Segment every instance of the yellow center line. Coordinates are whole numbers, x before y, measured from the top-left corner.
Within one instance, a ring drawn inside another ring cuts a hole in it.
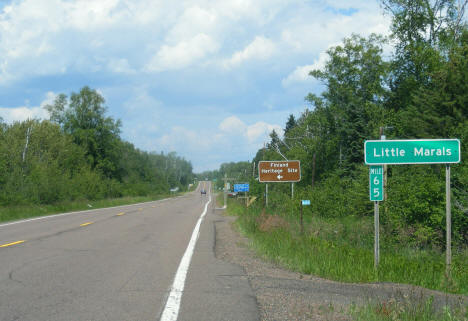
[[[0,248],[5,247],[6,247],[22,243],[26,242],[24,241],[26,240],[21,240],[19,241],[18,241],[6,244],[0,245]]]
[[[142,208],[138,208],[139,212],[140,211],[144,210]]]
[[[152,208],[155,208],[157,206],[153,205]]]
[[[117,214],[116,215],[116,216],[120,216],[125,214],[125,212],[121,212]]]
[[[82,227],[95,223],[93,222],[87,222],[80,225]]]

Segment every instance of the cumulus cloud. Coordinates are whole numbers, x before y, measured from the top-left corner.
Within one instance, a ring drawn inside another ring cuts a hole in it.
[[[235,116],[229,116],[220,123],[219,128],[222,133],[231,135],[235,133],[238,140],[240,138],[250,144],[260,144],[268,139],[270,133],[274,130],[281,136],[283,131],[281,126],[260,121],[249,125],[244,122]]]
[[[269,140],[269,134],[274,130],[281,136],[283,132],[281,126],[275,124],[271,124],[261,121],[250,124],[246,123],[234,115],[225,118],[220,122],[216,131],[209,131],[205,129],[190,129],[180,126],[173,126],[168,133],[160,137],[157,141],[157,145],[164,150],[175,150],[180,151],[182,155],[190,155],[202,159],[208,151],[213,158],[213,150],[216,150],[217,159],[221,159],[223,155],[230,155],[237,158],[241,155],[245,157],[245,160],[251,159],[256,151],[262,146],[264,142]],[[196,170],[201,169],[197,166]]]
[[[286,87],[292,84],[300,82],[305,82],[313,78],[308,74],[313,70],[323,70],[329,55],[325,52],[321,52],[318,59],[314,60],[314,63],[310,65],[300,66],[296,67],[294,71],[290,73],[287,77],[282,80],[282,86]]]
[[[232,133],[241,133],[245,132],[247,125],[238,118],[235,116],[231,116],[226,118],[220,123],[219,128],[221,131],[229,134]]]
[[[203,58],[208,54],[216,52],[220,46],[211,37],[205,34],[199,34],[190,39],[182,41],[173,46],[163,45],[146,67],[146,71],[155,71],[174,70],[181,69]]]
[[[98,1],[82,0],[73,1],[61,0],[25,0],[11,2],[0,11],[0,82],[8,85],[25,77],[55,75],[67,72],[108,72],[127,73],[132,71],[131,65],[142,65],[140,55],[147,45],[152,43],[155,35],[160,38],[165,29],[163,21],[170,22],[173,17],[167,12],[177,12],[168,1],[140,0],[136,1],[114,0],[102,0]]]
[[[6,122],[11,123],[18,121],[23,121],[29,119],[34,119],[36,118],[43,119],[48,117],[48,113],[41,107],[26,107],[22,107],[8,108],[0,107],[0,115]]]
[[[112,58],[108,60],[107,68],[108,70],[115,73],[135,73],[135,71],[129,64],[126,58]]]
[[[224,66],[227,68],[235,66],[240,64],[248,60],[264,60],[270,57],[274,53],[275,49],[275,45],[272,40],[269,39],[262,36],[258,36],[242,50],[234,53],[231,58],[224,62]]]
[[[158,145],[165,150],[176,150],[183,154],[190,154],[205,153],[211,150],[218,140],[217,136],[204,130],[197,130],[191,129],[181,126],[175,126],[171,128],[169,133],[165,134],[158,139],[157,140]]]
[[[10,108],[6,107],[0,107],[0,116],[8,123],[12,123],[18,121],[23,121],[29,119],[46,119],[49,117],[48,113],[44,108],[45,105],[53,103],[57,95],[52,92],[47,92],[45,99],[41,102],[40,106],[31,107],[27,106],[13,107]]]
[[[203,150],[219,162],[226,161],[230,150],[248,160],[273,129],[282,131],[276,123],[284,123],[288,108],[302,104],[304,95],[316,85],[308,74],[311,69],[322,68],[327,48],[355,32],[365,36],[373,32],[388,34],[389,17],[382,16],[378,0],[318,0],[310,1],[288,0],[192,0],[176,1],[154,0],[14,0],[0,6],[0,96],[8,95],[8,101],[23,101],[29,98],[37,101],[16,106],[1,106],[0,114],[9,121],[35,117],[47,117],[41,106],[40,100],[48,97],[16,97],[16,92],[23,96],[43,90],[72,92],[87,83],[104,88],[111,115],[124,119],[122,135],[138,146],[158,150]],[[217,109],[204,108],[208,117],[187,114],[205,105],[224,106]],[[193,159],[195,167],[207,155],[185,154],[188,159]],[[217,156],[220,146],[226,146],[224,160]],[[136,86],[143,88],[141,92],[132,90]],[[259,64],[271,68],[260,68]]]
[[[11,2],[0,10],[0,83],[9,84],[25,77],[59,75],[72,72],[85,73],[105,72],[129,74],[136,71],[157,72],[168,70],[179,70],[201,62],[230,69],[248,61],[273,59],[278,54],[286,60],[291,53],[316,54],[326,48],[330,42],[335,42],[352,32],[364,33],[377,32],[388,33],[389,20],[381,17],[378,3],[361,0],[319,1],[309,5],[296,1],[266,0],[236,0],[216,1],[212,0],[175,2],[147,0],[102,0],[98,1],[82,0],[71,1],[63,0],[24,0]],[[253,34],[257,36],[245,47],[237,48],[235,43],[242,43]],[[354,9],[352,16],[341,15],[338,10]],[[265,30],[275,30],[267,36],[261,36]],[[240,39],[231,44],[233,34]],[[282,14],[292,11],[297,12],[294,16]],[[331,7],[339,12],[327,11]]]
[[[235,116],[229,116],[221,121],[218,126],[218,131],[210,132],[203,129],[198,130],[190,129],[180,126],[176,126],[172,127],[169,133],[162,136],[157,142],[166,149],[171,148],[183,149],[192,151],[197,150],[208,150],[212,148],[223,148],[223,146],[229,146],[243,144],[247,146],[255,145],[255,149],[267,140],[272,130],[276,130],[280,135],[282,132],[281,126],[262,122],[257,122],[249,125],[244,122]]]
[[[258,122],[257,122],[252,125],[248,126],[247,131],[245,134],[246,138],[247,138],[248,142],[252,143],[255,142],[260,143],[269,139],[269,135],[274,129],[281,137],[283,134],[283,129],[278,125],[269,124],[262,121]]]
[[[198,5],[194,5],[185,9],[172,27],[168,32],[166,38],[167,41],[180,41],[189,37],[193,37],[201,33],[212,35],[215,34],[221,22],[219,13],[213,8],[204,8]]]

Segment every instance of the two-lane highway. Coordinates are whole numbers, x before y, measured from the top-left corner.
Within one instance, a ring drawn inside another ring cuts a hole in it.
[[[186,251],[194,229],[209,200],[209,195],[201,195],[199,190],[205,183],[208,191],[208,183],[202,182],[197,191],[177,198],[120,207],[79,212],[10,223],[0,225],[0,289],[0,320],[48,320],[158,320],[163,313],[177,270]]]

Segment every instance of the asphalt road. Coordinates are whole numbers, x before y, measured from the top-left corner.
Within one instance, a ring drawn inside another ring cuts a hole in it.
[[[0,225],[0,321],[19,320],[49,321],[58,320],[140,320],[159,320],[164,310],[177,270],[191,238],[194,229],[209,199],[209,195],[201,195],[199,189],[204,186],[209,191],[209,182],[202,182],[197,191],[177,198],[113,208],[80,212]],[[211,203],[200,227],[200,232],[186,277],[176,320],[257,320],[259,316],[255,298],[244,271],[240,266],[215,259],[214,252],[215,234]]]

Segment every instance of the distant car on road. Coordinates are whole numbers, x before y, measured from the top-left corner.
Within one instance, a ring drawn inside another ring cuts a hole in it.
[[[201,189],[201,194],[206,194],[206,190],[205,189]]]

